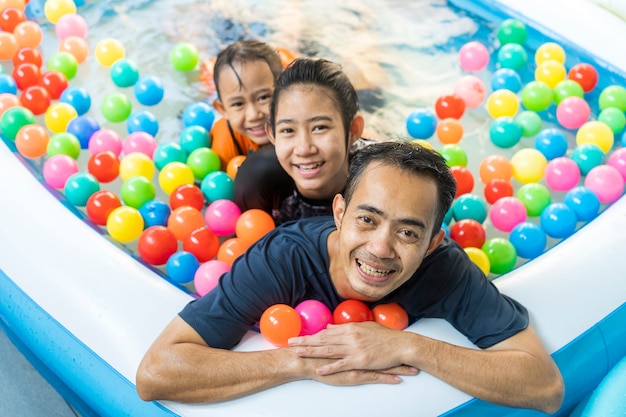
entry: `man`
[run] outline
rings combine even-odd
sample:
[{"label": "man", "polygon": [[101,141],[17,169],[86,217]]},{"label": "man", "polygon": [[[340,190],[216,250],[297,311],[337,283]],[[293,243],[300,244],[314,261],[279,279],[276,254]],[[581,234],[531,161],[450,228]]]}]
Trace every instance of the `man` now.
[{"label": "man", "polygon": [[[184,402],[203,402],[232,399],[294,380],[311,379],[338,386],[371,383],[394,384],[423,370],[475,397],[498,404],[555,412],[563,402],[564,386],[560,372],[529,324],[526,309],[498,291],[457,245],[445,238],[440,225],[454,198],[456,187],[443,158],[433,151],[399,142],[383,142],[371,145],[356,153],[351,160],[348,182],[343,196],[338,194],[333,201],[333,217],[316,217],[282,225],[264,237],[223,276],[218,287],[201,299],[191,302],[168,326],[149,349],[137,372],[137,390],[144,400],[166,399]],[[281,303],[294,306],[306,299],[319,299],[332,309],[344,299],[359,299],[371,305],[396,302],[406,310],[412,323],[421,317],[444,317],[482,350],[462,348],[414,333],[389,329],[373,322],[332,325],[315,335],[292,338],[289,347],[257,352],[230,351],[270,305]]]}]

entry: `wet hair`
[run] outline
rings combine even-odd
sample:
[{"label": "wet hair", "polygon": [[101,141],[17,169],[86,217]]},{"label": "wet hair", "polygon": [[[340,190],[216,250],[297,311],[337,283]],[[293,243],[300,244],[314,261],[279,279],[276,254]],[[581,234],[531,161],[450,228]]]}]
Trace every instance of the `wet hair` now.
[{"label": "wet hair", "polygon": [[[438,153],[423,146],[411,144],[405,141],[396,140],[392,141],[379,142],[366,146],[355,153],[350,160],[347,183],[343,195],[347,206],[367,167],[375,161],[385,165],[397,167],[403,171],[408,172],[420,177],[430,178],[434,180],[437,186],[437,201],[434,226],[432,232],[432,237],[440,230],[445,216],[452,204],[456,193],[456,182],[449,169],[444,158]],[[413,190],[406,190],[406,192],[413,192]]]},{"label": "wet hair", "polygon": [[230,67],[235,73],[241,87],[242,83],[239,75],[234,68],[235,63],[262,61],[266,62],[272,73],[275,81],[277,80],[282,71],[282,65],[280,56],[276,50],[269,45],[263,42],[255,40],[242,40],[231,44],[220,52],[217,56],[213,71],[214,84],[219,96],[219,79],[221,71],[226,67]]},{"label": "wet hair", "polygon": [[349,142],[349,133],[351,123],[359,109],[359,103],[356,91],[350,80],[339,64],[321,58],[297,58],[285,69],[277,80],[270,108],[269,123],[274,135],[277,108],[277,104],[281,95],[290,88],[297,85],[307,85],[323,87],[331,92],[331,98],[336,104],[341,113],[345,131],[346,146]]}]

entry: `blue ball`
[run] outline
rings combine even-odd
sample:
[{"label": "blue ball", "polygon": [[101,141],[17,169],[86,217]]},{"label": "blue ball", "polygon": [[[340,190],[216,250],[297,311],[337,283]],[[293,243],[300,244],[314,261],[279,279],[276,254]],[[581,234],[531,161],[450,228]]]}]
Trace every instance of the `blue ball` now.
[{"label": "blue ball", "polygon": [[559,238],[563,239],[568,237],[574,233],[577,225],[577,217],[573,209],[571,209],[566,203],[552,203],[543,210],[540,216],[540,222],[541,226],[547,235],[553,238]]},{"label": "blue ball", "polygon": [[195,102],[188,105],[183,112],[183,122],[185,127],[194,126],[199,126],[204,127],[208,131],[210,131],[214,121],[215,117],[213,110],[210,105],[204,102]]},{"label": "blue ball", "polygon": [[152,226],[160,225],[161,226],[167,226],[168,219],[171,212],[171,210],[168,204],[157,199],[149,201],[145,203],[139,208],[139,212],[144,220],[144,230]]},{"label": "blue ball", "polygon": [[147,110],[138,110],[131,113],[126,122],[127,126],[127,130],[129,134],[136,132],[145,132],[155,137],[159,130],[159,124],[157,119],[155,115]]},{"label": "blue ball", "polygon": [[7,93],[17,95],[17,85],[15,81],[11,75],[4,73],[0,73],[0,93]]},{"label": "blue ball", "polygon": [[66,197],[70,203],[77,207],[82,207],[86,206],[87,202],[92,195],[100,190],[100,185],[97,179],[91,174],[87,172],[77,172],[69,177],[65,184],[64,191]]},{"label": "blue ball", "polygon": [[87,115],[80,115],[70,121],[66,129],[67,132],[72,134],[79,140],[81,149],[88,149],[89,141],[92,135],[100,129],[100,125],[94,117]]},{"label": "blue ball", "polygon": [[64,90],[60,96],[59,101],[69,104],[77,111],[78,115],[82,115],[88,112],[90,108],[91,104],[91,98],[87,90],[80,86],[70,86]]},{"label": "blue ball", "polygon": [[437,124],[437,117],[433,111],[426,109],[417,109],[410,113],[406,122],[406,127],[409,134],[412,138],[419,139],[429,139],[435,133]]},{"label": "blue ball", "polygon": [[194,279],[195,274],[200,265],[199,261],[197,259],[192,253],[180,250],[171,255],[166,264],[166,271],[169,277],[176,283],[183,284],[190,282]]},{"label": "blue ball", "polygon": [[522,87],[522,81],[520,76],[515,70],[508,68],[501,68],[494,72],[492,76],[491,83],[492,90],[495,91],[501,89],[506,89],[518,94]]},{"label": "blue ball", "polygon": [[509,239],[515,248],[519,256],[528,259],[532,259],[538,256],[544,252],[547,242],[547,238],[545,233],[540,226],[530,222],[522,222],[514,227],[510,234]]},{"label": "blue ball", "polygon": [[164,95],[164,90],[163,85],[160,79],[154,76],[145,76],[140,78],[134,86],[134,94],[139,103],[148,106],[152,106],[158,104],[162,99]]},{"label": "blue ball", "polygon": [[535,148],[545,156],[548,161],[559,157],[565,156],[568,148],[568,141],[566,136],[559,128],[549,128],[541,131],[536,135],[534,144]]},{"label": "blue ball", "polygon": [[597,215],[600,209],[601,204],[598,196],[590,189],[583,186],[579,186],[568,191],[564,199],[564,203],[574,211],[578,220],[585,222],[594,219]]},{"label": "blue ball", "polygon": [[510,148],[516,145],[520,140],[522,136],[522,130],[512,117],[499,117],[492,122],[489,131],[490,139],[493,144],[501,148]]}]

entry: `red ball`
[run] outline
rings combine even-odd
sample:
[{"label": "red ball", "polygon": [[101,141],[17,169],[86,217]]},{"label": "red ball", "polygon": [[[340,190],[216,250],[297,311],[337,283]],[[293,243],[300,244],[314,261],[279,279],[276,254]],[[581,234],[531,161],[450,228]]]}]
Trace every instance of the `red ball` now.
[{"label": "red ball", "polygon": [[165,226],[156,225],[158,226],[152,226],[144,230],[139,238],[137,246],[139,254],[144,261],[153,265],[164,265],[167,261],[177,250],[177,240],[173,233]]},{"label": "red ball", "polygon": [[64,90],[68,87],[69,83],[65,75],[62,73],[55,71],[46,71],[41,75],[41,79],[39,80],[39,84],[43,86],[49,92],[52,99],[54,100],[59,99]]},{"label": "red ball", "polygon": [[22,106],[30,110],[35,115],[40,115],[44,113],[50,105],[51,101],[50,95],[46,89],[37,85],[33,85],[24,89],[19,99]]},{"label": "red ball", "polygon": [[15,7],[6,7],[0,14],[0,29],[5,32],[13,33],[15,28],[17,25],[26,21],[26,17],[23,11]]},{"label": "red ball", "polygon": [[16,83],[18,89],[23,90],[30,86],[37,85],[38,82],[41,75],[39,67],[37,65],[28,63],[23,63],[14,68],[12,72],[12,76]]},{"label": "red ball", "polygon": [[596,86],[598,82],[598,74],[596,69],[592,65],[585,63],[578,63],[573,66],[568,73],[568,78],[580,84],[584,92],[588,93],[593,90]]},{"label": "red ball", "polygon": [[514,192],[513,186],[509,181],[502,179],[497,178],[488,182],[484,189],[484,193],[486,201],[490,204],[493,204],[500,199],[504,197],[509,197],[513,196]]},{"label": "red ball", "polygon": [[368,306],[363,301],[351,299],[342,302],[333,310],[333,320],[335,324],[341,324],[355,322],[373,321],[374,320],[372,312]]},{"label": "red ball", "polygon": [[397,330],[402,330],[408,327],[409,321],[407,312],[398,304],[394,302],[395,303],[380,304],[372,308],[373,317],[376,322],[386,327]]},{"label": "red ball", "polygon": [[471,193],[473,189],[474,185],[474,178],[472,172],[468,168],[461,166],[454,166],[449,169],[456,182],[457,188],[455,198],[456,198],[463,194]]},{"label": "red ball", "polygon": [[182,206],[190,206],[200,210],[204,209],[205,200],[204,195],[200,188],[193,184],[185,184],[176,188],[170,195],[169,201],[171,209],[175,209]]},{"label": "red ball", "polygon": [[450,237],[462,247],[465,248],[469,247],[482,248],[482,247],[486,240],[486,233],[482,224],[475,220],[471,219],[463,219],[453,224],[450,230]]},{"label": "red ball", "polygon": [[120,162],[118,157],[111,151],[102,151],[92,155],[89,159],[87,165],[88,172],[94,176],[100,183],[108,183],[118,178]]},{"label": "red ball", "polygon": [[91,221],[100,226],[105,226],[109,215],[114,209],[121,206],[121,201],[117,195],[110,191],[106,190],[102,190],[96,192],[90,196],[86,204],[86,212]]},{"label": "red ball", "polygon": [[41,53],[38,49],[29,47],[21,47],[18,51],[13,58],[13,62],[14,68],[24,63],[28,63],[33,64],[40,68],[43,63],[43,58]]},{"label": "red ball", "polygon": [[201,227],[191,232],[188,236],[183,239],[183,249],[195,255],[200,263],[206,262],[215,258],[219,250],[220,244],[218,236],[208,227]]},{"label": "red ball", "polygon": [[435,104],[435,111],[439,119],[443,119],[450,118],[459,119],[463,116],[465,109],[465,103],[463,99],[459,96],[455,94],[445,95],[438,98]]}]

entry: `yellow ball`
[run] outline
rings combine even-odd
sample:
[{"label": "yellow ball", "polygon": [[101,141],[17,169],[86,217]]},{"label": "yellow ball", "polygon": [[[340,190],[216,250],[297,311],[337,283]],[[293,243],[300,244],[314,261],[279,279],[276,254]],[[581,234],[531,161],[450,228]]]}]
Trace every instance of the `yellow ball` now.
[{"label": "yellow ball", "polygon": [[408,142],[412,145],[416,146],[420,146],[426,148],[430,150],[435,151],[434,147],[427,141],[422,139],[415,139]]},{"label": "yellow ball", "polygon": [[537,50],[535,54],[535,63],[539,65],[548,60],[554,60],[562,64],[566,63],[565,62],[566,54],[564,49],[558,44],[553,42],[546,42],[540,46]]},{"label": "yellow ball", "polygon": [[113,38],[108,38],[98,42],[95,48],[94,53],[97,60],[102,66],[107,67],[111,67],[116,61],[125,57],[125,49],[123,44],[119,41]]},{"label": "yellow ball", "polygon": [[567,72],[565,66],[561,63],[555,60],[547,60],[537,65],[535,72],[535,81],[541,81],[548,85],[553,90],[558,84],[566,79]]},{"label": "yellow ball", "polygon": [[583,124],[578,130],[576,134],[576,142],[578,146],[583,144],[590,143],[597,145],[606,154],[612,149],[614,142],[614,133],[608,125],[602,122],[595,120],[597,121],[590,121]]},{"label": "yellow ball", "polygon": [[513,177],[519,182],[523,184],[539,182],[543,178],[547,164],[547,159],[539,150],[532,148],[526,148],[517,152],[512,156],[511,161]]},{"label": "yellow ball", "polygon": [[156,169],[153,160],[145,154],[140,152],[133,152],[126,155],[121,159],[119,169],[119,174],[122,180],[126,181],[131,178],[137,176],[143,177],[149,180],[153,179]]},{"label": "yellow ball", "polygon": [[124,243],[130,242],[138,238],[142,233],[144,226],[144,222],[143,218],[137,209],[129,206],[123,206],[113,209],[107,218],[106,226],[107,230],[111,237],[117,241]]},{"label": "yellow ball", "polygon": [[501,89],[495,91],[490,94],[487,100],[486,107],[488,114],[495,119],[506,116],[511,117],[515,116],[519,108],[519,100],[516,94],[509,90],[505,89]]},{"label": "yellow ball", "polygon": [[78,114],[74,107],[67,103],[61,102],[56,102],[49,106],[44,115],[44,123],[52,133],[60,133],[65,132],[70,121],[78,116]]},{"label": "yellow ball", "polygon": [[159,174],[158,180],[161,188],[165,193],[169,195],[177,188],[182,185],[193,184],[195,178],[192,169],[187,165],[181,162],[170,162],[163,167]]},{"label": "yellow ball", "polygon": [[490,269],[490,262],[488,257],[481,249],[473,247],[466,247],[464,249],[471,261],[475,263],[487,277],[488,273],[489,275]]},{"label": "yellow ball", "polygon": [[54,24],[63,16],[67,14],[75,14],[77,9],[75,4],[73,0],[47,0],[44,5],[44,14],[48,20]]}]

